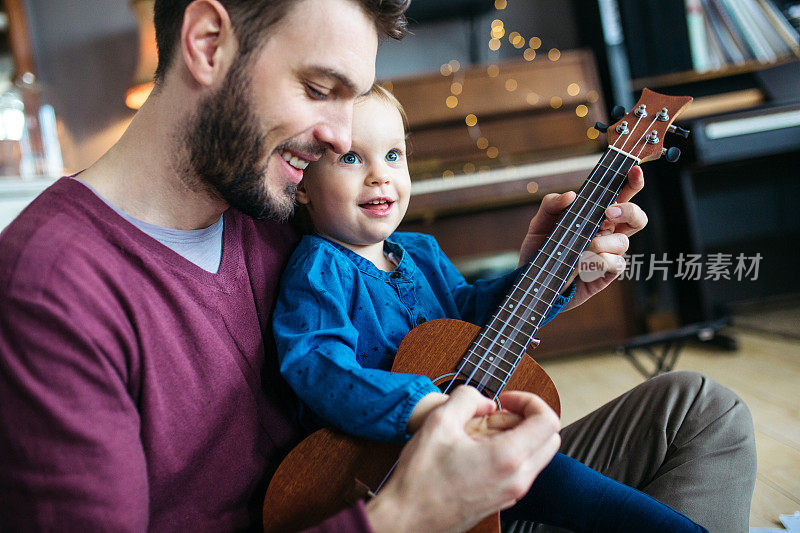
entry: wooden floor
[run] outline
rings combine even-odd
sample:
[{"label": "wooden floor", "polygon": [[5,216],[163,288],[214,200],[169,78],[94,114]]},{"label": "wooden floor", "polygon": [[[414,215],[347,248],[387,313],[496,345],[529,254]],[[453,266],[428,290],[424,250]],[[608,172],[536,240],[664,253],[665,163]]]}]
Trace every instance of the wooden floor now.
[{"label": "wooden floor", "polygon": [[[676,368],[698,370],[735,391],[749,406],[754,419],[758,458],[758,472],[750,518],[750,527],[777,527],[779,514],[792,514],[800,509],[800,340],[743,329],[731,329],[731,333],[740,341],[738,352],[725,352],[699,345],[686,347],[679,357]],[[571,358],[545,361],[542,365],[557,385],[562,401],[562,422],[566,425],[641,382],[643,378],[625,357],[611,352],[606,352]]]}]

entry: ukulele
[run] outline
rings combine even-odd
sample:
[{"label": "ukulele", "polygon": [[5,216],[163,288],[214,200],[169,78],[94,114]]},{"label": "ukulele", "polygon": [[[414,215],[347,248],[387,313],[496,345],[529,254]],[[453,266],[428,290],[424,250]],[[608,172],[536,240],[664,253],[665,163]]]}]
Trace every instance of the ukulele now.
[{"label": "ukulele", "polygon": [[[614,202],[627,181],[627,173],[633,166],[666,155],[671,162],[680,154],[677,148],[664,149],[662,139],[668,131],[684,136],[689,134],[671,123],[692,101],[692,97],[671,97],[645,89],[633,110],[609,127],[598,123],[597,128],[608,133],[609,146],[579,191],[576,199],[563,214],[546,240],[505,297],[487,324],[482,327],[454,319],[436,319],[421,324],[407,334],[400,345],[391,371],[426,375],[445,392],[460,384],[471,385],[493,400],[504,390],[521,390],[536,393],[560,415],[560,401],[553,381],[528,354],[539,342],[534,336],[557,297],[565,288],[580,259],[605,218],[605,209]],[[283,461],[270,482],[263,505],[263,524],[266,532],[296,531],[315,525],[339,511],[377,494],[390,475],[403,445],[398,443],[379,443],[349,436],[337,430],[323,429],[307,437]],[[499,512],[481,520],[471,532],[500,532]]]}]

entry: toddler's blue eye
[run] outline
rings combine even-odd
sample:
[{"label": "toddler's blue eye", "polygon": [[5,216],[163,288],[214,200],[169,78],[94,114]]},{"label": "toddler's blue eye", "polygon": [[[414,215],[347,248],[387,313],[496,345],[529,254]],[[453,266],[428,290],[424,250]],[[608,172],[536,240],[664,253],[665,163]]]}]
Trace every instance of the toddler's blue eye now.
[{"label": "toddler's blue eye", "polygon": [[399,159],[400,155],[397,150],[393,149],[387,153],[386,158],[387,161],[396,161]]},{"label": "toddler's blue eye", "polygon": [[351,152],[344,154],[340,159],[343,163],[348,164],[355,164],[359,162],[360,161],[357,155]]}]

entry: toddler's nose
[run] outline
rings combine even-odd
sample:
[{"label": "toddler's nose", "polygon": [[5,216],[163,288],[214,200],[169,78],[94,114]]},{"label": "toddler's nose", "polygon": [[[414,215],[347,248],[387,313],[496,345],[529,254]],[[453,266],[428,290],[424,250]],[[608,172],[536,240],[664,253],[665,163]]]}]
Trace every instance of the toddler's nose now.
[{"label": "toddler's nose", "polygon": [[369,185],[376,185],[387,184],[391,181],[388,175],[371,175],[368,179]]}]

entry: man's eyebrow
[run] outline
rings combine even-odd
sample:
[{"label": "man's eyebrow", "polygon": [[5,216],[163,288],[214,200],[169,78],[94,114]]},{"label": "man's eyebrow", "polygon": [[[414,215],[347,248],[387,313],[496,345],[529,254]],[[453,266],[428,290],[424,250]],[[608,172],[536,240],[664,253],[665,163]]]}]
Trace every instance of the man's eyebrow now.
[{"label": "man's eyebrow", "polygon": [[368,95],[369,89],[362,93],[359,93],[359,89],[353,80],[338,70],[324,66],[310,66],[307,70],[313,74],[334,79],[346,89],[358,97]]}]

